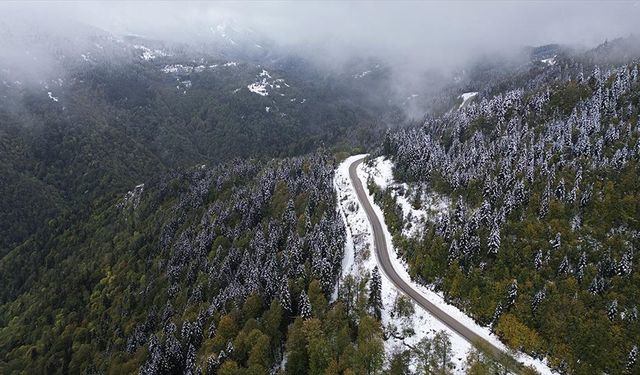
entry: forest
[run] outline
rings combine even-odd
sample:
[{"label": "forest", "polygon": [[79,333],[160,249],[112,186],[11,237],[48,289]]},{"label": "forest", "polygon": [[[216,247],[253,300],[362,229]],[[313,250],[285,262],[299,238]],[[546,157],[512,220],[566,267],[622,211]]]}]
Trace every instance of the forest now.
[{"label": "forest", "polygon": [[443,292],[448,300],[461,308],[483,325],[489,325],[509,346],[542,358],[548,356],[551,365],[561,373],[580,374],[609,373],[636,373],[637,340],[640,335],[637,300],[640,295],[637,255],[640,206],[639,178],[640,142],[639,124],[640,87],[637,64],[625,64],[603,68],[596,64],[567,59],[530,82],[530,86],[486,96],[467,107],[427,121],[421,126],[386,134],[381,153],[393,159],[395,179],[409,183],[408,197],[418,209],[425,194],[434,192],[452,199],[451,208],[444,214],[427,221],[423,230],[416,236],[403,236],[404,217],[390,191],[378,191],[377,198],[385,209],[385,217],[394,233],[394,242],[408,262],[412,277]]},{"label": "forest", "polygon": [[[260,58],[237,54],[205,54],[132,35],[122,39],[103,33],[88,39],[88,47],[34,33],[57,53],[60,76],[21,81],[0,64],[0,374],[398,374],[508,374],[506,363],[479,346],[465,354],[465,369],[454,369],[452,343],[445,331],[390,352],[386,344],[392,335],[413,335],[411,328],[399,333],[382,324],[381,274],[377,267],[356,277],[341,275],[348,230],[339,211],[334,182],[336,168],[346,156],[365,152],[392,160],[395,180],[407,187],[397,191],[369,184],[413,279],[439,292],[482,325],[489,326],[510,348],[543,359],[560,374],[637,374],[640,283],[637,253],[640,210],[640,90],[638,57],[629,52],[638,39],[619,39],[581,54],[554,44],[525,50],[526,62],[480,61],[454,77],[434,77],[434,88],[401,92],[388,66],[366,58],[351,60],[343,71],[324,70],[311,61],[273,50]],[[414,209],[422,209],[427,195],[438,194],[452,202],[444,214],[431,217],[415,235],[402,234],[409,223],[396,199],[399,193],[409,198]],[[409,320],[417,307],[402,295],[393,302],[391,317]],[[461,93],[472,90],[477,95],[463,106]],[[414,115],[417,109],[431,108],[427,114]],[[424,108],[406,103],[421,100]]]}]

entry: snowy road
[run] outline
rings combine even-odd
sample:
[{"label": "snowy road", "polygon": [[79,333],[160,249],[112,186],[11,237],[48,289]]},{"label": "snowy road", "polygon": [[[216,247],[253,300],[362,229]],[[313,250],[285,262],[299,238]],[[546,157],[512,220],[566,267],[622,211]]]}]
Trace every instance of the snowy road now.
[{"label": "snowy road", "polygon": [[[375,253],[380,267],[385,274],[392,282],[396,288],[404,293],[448,327],[473,344],[482,344],[482,346],[489,349],[498,357],[508,355],[504,350],[489,342],[462,323],[425,298],[422,293],[416,290],[403,279],[396,271],[390,258],[387,246],[387,241],[381,224],[367,196],[361,180],[358,176],[357,171],[358,166],[364,161],[365,157],[354,160],[349,167],[349,175],[350,179],[359,201],[365,212],[373,232]],[[521,372],[521,368],[512,369],[517,372]]]}]

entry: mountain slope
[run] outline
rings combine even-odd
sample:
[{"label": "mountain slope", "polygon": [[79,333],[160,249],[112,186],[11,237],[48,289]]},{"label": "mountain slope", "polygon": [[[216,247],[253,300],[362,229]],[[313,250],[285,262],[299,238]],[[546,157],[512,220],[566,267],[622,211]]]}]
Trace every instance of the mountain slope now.
[{"label": "mountain slope", "polygon": [[[564,66],[539,75],[524,88],[485,97],[457,111],[452,111],[419,127],[388,134],[382,151],[395,161],[394,176],[410,185],[404,193],[387,191],[382,196],[389,220],[399,223],[395,241],[403,251],[414,276],[444,292],[447,298],[484,324],[489,324],[508,344],[540,357],[548,356],[552,365],[562,372],[583,373],[633,373],[634,361],[627,362],[634,350],[639,328],[637,321],[638,259],[634,254],[637,246],[638,188],[638,121],[640,90],[637,64],[622,65],[606,70],[596,67],[588,76],[582,73],[580,61],[567,62]],[[416,210],[433,193],[448,197],[452,202],[448,214],[439,219],[419,223],[419,235],[413,236],[401,229],[407,224],[416,225],[394,202],[394,194],[403,194]]]}]

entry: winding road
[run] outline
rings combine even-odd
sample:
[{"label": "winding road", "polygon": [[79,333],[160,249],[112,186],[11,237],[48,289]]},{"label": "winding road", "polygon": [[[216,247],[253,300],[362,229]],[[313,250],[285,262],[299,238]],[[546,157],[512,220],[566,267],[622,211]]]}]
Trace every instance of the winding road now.
[{"label": "winding road", "polygon": [[[471,330],[463,324],[431,302],[400,277],[392,265],[384,232],[381,224],[369,201],[361,180],[357,174],[357,167],[364,161],[365,157],[354,161],[349,167],[349,176],[352,184],[356,192],[359,202],[364,209],[371,226],[373,232],[375,253],[381,269],[397,288],[411,298],[419,305],[447,326],[471,343],[482,346],[491,352],[495,357],[500,358],[510,357],[510,355],[486,340]],[[511,370],[519,373],[522,371],[522,367],[517,368]]]}]

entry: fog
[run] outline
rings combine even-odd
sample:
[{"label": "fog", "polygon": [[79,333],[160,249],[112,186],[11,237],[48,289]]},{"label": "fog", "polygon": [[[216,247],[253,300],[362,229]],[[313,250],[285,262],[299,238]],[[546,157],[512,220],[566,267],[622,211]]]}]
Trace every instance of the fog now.
[{"label": "fog", "polygon": [[517,1],[477,2],[329,2],[243,2],[189,3],[118,2],[4,3],[0,8],[5,17],[17,12],[38,15],[54,25],[59,22],[61,28],[67,19],[83,22],[116,33],[129,33],[188,42],[197,35],[199,28],[226,20],[233,20],[238,26],[249,28],[283,45],[312,47],[323,56],[340,57],[352,54],[365,54],[419,64],[442,65],[467,59],[480,52],[508,50],[516,46],[558,43],[591,46],[612,38],[625,36],[636,31],[640,17],[640,2],[581,2]]},{"label": "fog", "polygon": [[[185,43],[202,43],[211,37],[210,29],[224,22],[236,29],[262,39],[326,65],[338,66],[355,57],[377,58],[387,62],[398,72],[410,77],[417,72],[458,68],[478,56],[504,55],[517,51],[520,47],[557,43],[581,47],[592,47],[608,39],[627,36],[637,31],[640,17],[640,2],[574,2],[529,1],[457,2],[383,2],[379,1],[337,2],[259,2],[33,2],[0,3],[0,31],[5,30],[0,36],[0,49],[4,60],[20,61],[25,48],[20,42],[3,40],[23,33],[30,34],[34,28],[45,30],[35,34],[62,33],[67,37],[86,32],[87,28],[72,26],[80,23],[105,30],[116,35],[133,34],[156,39]],[[21,65],[23,69],[36,69],[34,64]],[[34,43],[34,35],[30,35],[25,43]],[[29,53],[37,54],[32,45]]]}]

